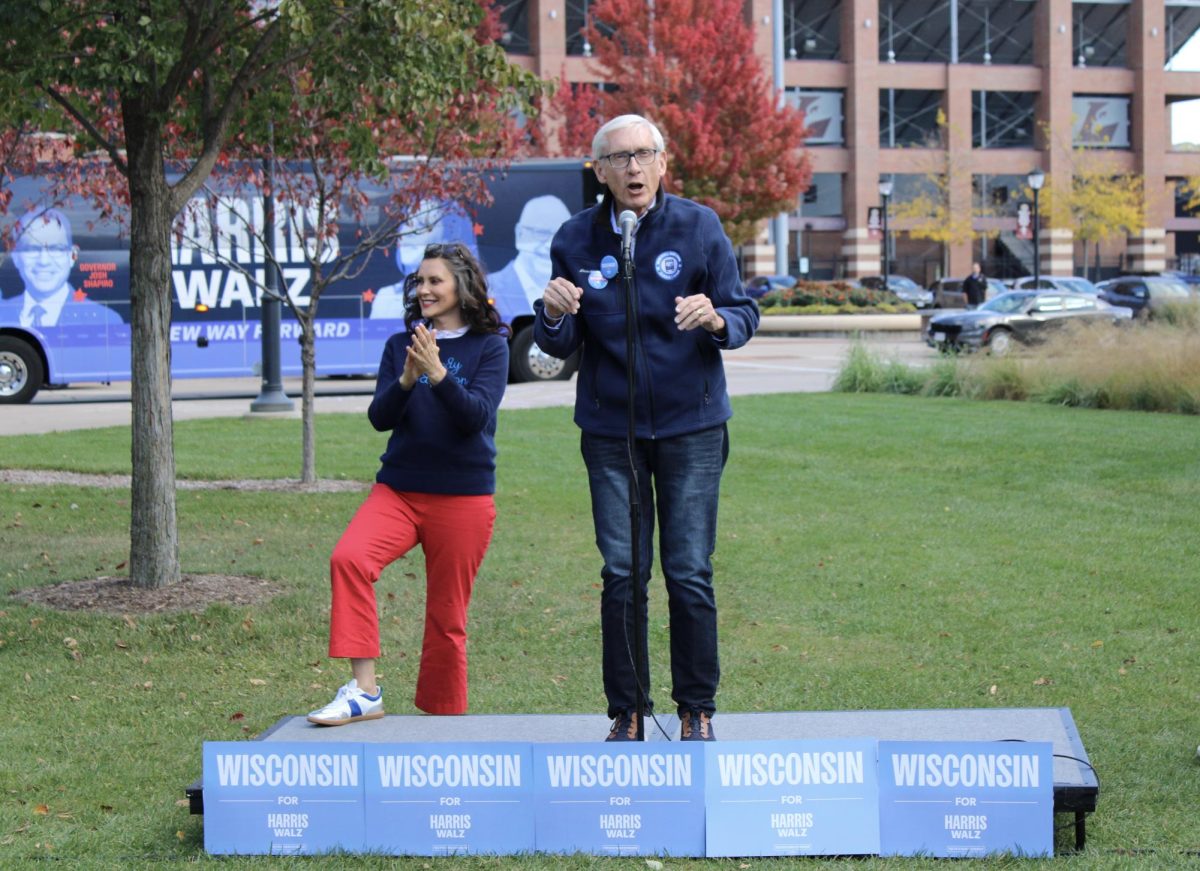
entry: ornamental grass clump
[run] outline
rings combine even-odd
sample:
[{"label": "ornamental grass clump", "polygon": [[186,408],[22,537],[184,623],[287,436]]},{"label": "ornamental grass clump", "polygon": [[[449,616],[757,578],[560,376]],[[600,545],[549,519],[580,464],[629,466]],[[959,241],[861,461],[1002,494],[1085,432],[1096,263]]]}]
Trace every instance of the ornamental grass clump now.
[{"label": "ornamental grass clump", "polygon": [[918,393],[924,396],[1023,401],[1072,407],[1162,412],[1193,415],[1200,414],[1200,317],[1194,324],[1191,319],[1200,308],[1176,306],[1172,314],[1118,326],[1072,324],[1047,343],[1029,348],[1020,346],[1010,357],[991,357],[985,353],[941,356],[931,365],[917,368],[879,358],[859,344],[853,346],[832,388],[841,392]]},{"label": "ornamental grass clump", "polygon": [[1027,360],[1034,400],[1073,406],[1195,414],[1200,407],[1200,323],[1190,324],[1186,312],[1195,307],[1171,307],[1175,315],[1121,326],[1118,330],[1095,325],[1068,330]]},{"label": "ornamental grass clump", "polygon": [[851,348],[847,363],[839,372],[833,388],[837,392],[858,393],[880,393],[915,394],[921,391],[924,380],[924,373],[897,360],[885,360],[871,353],[860,343],[856,342]]}]

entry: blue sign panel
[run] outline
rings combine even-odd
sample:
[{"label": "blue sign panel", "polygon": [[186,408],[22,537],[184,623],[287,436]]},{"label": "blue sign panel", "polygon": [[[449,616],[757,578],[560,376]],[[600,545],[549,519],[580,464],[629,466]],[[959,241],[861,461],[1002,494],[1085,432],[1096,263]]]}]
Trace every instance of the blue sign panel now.
[{"label": "blue sign panel", "polygon": [[366,812],[366,850],[394,855],[440,855],[464,853],[531,853],[535,848],[532,752],[529,744],[474,743],[384,744],[365,747]]},{"label": "blue sign panel", "polygon": [[874,739],[846,739],[842,740],[723,742],[706,745],[707,856],[839,855],[874,854],[879,850],[878,800],[876,754],[877,745]]},{"label": "blue sign panel", "polygon": [[579,852],[606,855],[649,855],[704,856],[704,747],[677,743],[668,745],[636,743],[606,744],[571,744],[537,745],[534,749],[537,851],[544,852]]},{"label": "blue sign panel", "polygon": [[361,744],[314,745],[302,742],[259,743],[231,742],[205,742],[203,770],[206,851],[215,854],[311,854],[340,850],[350,852],[363,850],[363,757]]},{"label": "blue sign panel", "polygon": [[880,835],[882,855],[924,855],[938,857],[976,857],[995,853],[1046,856],[1053,854],[1053,773],[1052,744],[1044,742],[879,742]]}]

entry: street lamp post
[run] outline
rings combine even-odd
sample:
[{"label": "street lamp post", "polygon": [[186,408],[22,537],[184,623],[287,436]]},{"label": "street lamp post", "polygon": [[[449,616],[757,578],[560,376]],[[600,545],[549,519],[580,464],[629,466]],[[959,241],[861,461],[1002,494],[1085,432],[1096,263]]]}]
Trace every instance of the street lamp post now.
[{"label": "street lamp post", "polygon": [[264,181],[263,228],[263,243],[266,273],[265,291],[262,296],[260,313],[262,330],[261,341],[261,386],[259,396],[252,401],[250,407],[251,412],[292,412],[295,404],[284,392],[282,383],[280,338],[281,326],[280,275],[274,247],[275,225],[275,201],[273,123],[268,123],[269,153],[263,160]]},{"label": "street lamp post", "polygon": [[1038,289],[1040,285],[1040,226],[1039,193],[1044,184],[1045,178],[1044,173],[1039,169],[1035,168],[1027,176],[1028,183],[1033,193],[1033,217],[1034,267],[1034,288]]},{"label": "street lamp post", "polygon": [[882,271],[881,275],[884,290],[889,290],[889,244],[888,221],[888,203],[893,191],[894,183],[892,177],[880,178],[879,188],[882,204],[881,214],[882,218],[882,254],[881,259]]}]

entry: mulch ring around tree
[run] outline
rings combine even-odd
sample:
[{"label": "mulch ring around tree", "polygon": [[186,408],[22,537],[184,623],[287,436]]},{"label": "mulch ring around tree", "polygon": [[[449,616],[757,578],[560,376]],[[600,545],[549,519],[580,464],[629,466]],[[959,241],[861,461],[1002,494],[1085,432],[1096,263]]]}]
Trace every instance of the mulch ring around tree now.
[{"label": "mulch ring around tree", "polygon": [[165,614],[181,612],[200,613],[212,604],[243,605],[262,604],[281,592],[283,587],[265,579],[246,576],[215,574],[184,574],[180,582],[153,589],[135,587],[127,577],[101,577],[15,591],[10,595],[19,601],[61,611],[86,611],[117,615],[132,614]]}]

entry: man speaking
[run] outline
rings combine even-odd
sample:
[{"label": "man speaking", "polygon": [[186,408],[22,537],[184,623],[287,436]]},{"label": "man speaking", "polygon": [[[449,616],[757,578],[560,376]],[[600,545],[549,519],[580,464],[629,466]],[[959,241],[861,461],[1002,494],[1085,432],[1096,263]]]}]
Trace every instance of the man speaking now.
[{"label": "man speaking", "polygon": [[[570,218],[557,232],[551,245],[552,275],[536,308],[535,339],[542,351],[563,359],[582,346],[574,420],[582,431],[581,450],[588,474],[596,539],[603,561],[601,607],[603,683],[612,725],[607,740],[623,741],[636,739],[638,683],[645,689],[645,711],[652,711],[647,663],[636,674],[631,651],[636,650],[631,592],[632,554],[629,487],[631,461],[636,465],[641,509],[638,594],[644,615],[653,556],[654,519],[659,520],[661,565],[668,595],[672,689],[684,740],[714,740],[712,721],[719,675],[716,604],[712,578],[720,481],[729,446],[726,422],[732,416],[720,351],[744,346],[759,326],[758,305],[744,294],[731,244],[712,209],[660,190],[668,163],[663,136],[654,124],[639,115],[623,115],[601,126],[593,141],[594,172],[607,191],[601,203]],[[631,255],[635,277],[635,444],[627,451],[628,417],[626,298],[620,267],[623,246]],[[646,650],[645,621],[640,646]]]}]

